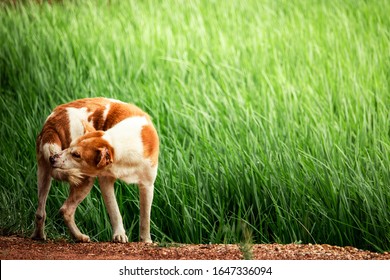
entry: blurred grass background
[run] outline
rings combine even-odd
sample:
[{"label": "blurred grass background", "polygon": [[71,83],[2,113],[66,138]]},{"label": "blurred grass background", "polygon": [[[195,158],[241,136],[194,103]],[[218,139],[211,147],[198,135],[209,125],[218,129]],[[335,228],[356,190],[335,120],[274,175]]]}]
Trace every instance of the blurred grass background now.
[{"label": "blurred grass background", "polygon": [[[31,234],[37,202],[35,140],[46,117],[56,105],[78,98],[100,96],[115,98],[136,104],[152,116],[161,138],[161,153],[152,214],[152,238],[158,242],[213,243],[237,243],[249,238],[256,243],[280,242],[327,243],[381,251],[390,249],[390,110],[389,78],[390,74],[390,5],[388,1],[339,0],[295,1],[280,0],[210,1],[63,1],[50,4],[22,1],[15,5],[4,1],[0,4],[0,132],[0,234]],[[81,230],[96,241],[111,240],[110,223],[97,185],[76,212],[76,220]],[[128,235],[132,241],[138,240],[138,188],[118,182],[116,190]],[[67,196],[68,185],[56,182],[52,187],[47,206],[47,233],[51,239],[68,234],[58,210]]]}]

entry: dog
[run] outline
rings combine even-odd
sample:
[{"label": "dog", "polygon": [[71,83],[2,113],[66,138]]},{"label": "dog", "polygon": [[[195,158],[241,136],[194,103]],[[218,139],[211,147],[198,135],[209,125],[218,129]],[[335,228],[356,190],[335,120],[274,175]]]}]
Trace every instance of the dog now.
[{"label": "dog", "polygon": [[35,217],[35,228],[32,235],[32,239],[46,240],[45,227],[46,212],[45,208],[52,178],[69,182],[70,186],[69,196],[60,209],[67,227],[75,240],[81,242],[89,242],[91,238],[79,231],[74,218],[76,209],[90,191],[97,176],[100,188],[110,219],[113,230],[113,241],[124,243],[128,241],[114,191],[114,183],[118,178],[126,183],[134,183],[138,184],[140,196],[140,241],[148,243],[152,242],[150,231],[150,218],[154,187],[154,183],[157,175],[159,148],[159,137],[149,115],[134,105],[113,99],[103,98],[85,98],[58,106],[47,118],[36,142],[38,190],[38,205]]}]

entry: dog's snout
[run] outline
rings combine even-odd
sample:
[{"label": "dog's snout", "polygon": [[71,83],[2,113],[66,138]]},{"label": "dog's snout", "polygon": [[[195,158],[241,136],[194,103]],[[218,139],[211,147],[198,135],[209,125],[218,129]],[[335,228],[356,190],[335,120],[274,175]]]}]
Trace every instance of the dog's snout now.
[{"label": "dog's snout", "polygon": [[54,156],[50,156],[49,159],[50,163],[53,164],[55,163],[55,159]]},{"label": "dog's snout", "polygon": [[55,164],[56,160],[59,156],[58,154],[55,154],[49,157],[50,164],[51,163],[53,166]]}]

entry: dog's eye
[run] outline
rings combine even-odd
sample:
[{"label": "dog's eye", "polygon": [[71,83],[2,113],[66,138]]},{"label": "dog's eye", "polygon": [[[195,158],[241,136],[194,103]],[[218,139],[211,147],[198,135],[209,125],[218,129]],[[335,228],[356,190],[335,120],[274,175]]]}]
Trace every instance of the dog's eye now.
[{"label": "dog's eye", "polygon": [[73,158],[80,158],[80,154],[77,152],[72,152],[71,154]]}]

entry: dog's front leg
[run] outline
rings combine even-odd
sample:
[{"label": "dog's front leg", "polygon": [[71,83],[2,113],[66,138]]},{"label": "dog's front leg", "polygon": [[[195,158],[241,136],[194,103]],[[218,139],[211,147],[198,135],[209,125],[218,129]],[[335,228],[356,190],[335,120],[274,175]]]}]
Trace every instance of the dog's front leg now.
[{"label": "dog's front leg", "polygon": [[71,234],[77,241],[82,242],[89,242],[90,240],[89,236],[81,233],[76,224],[74,218],[75,212],[78,206],[84,199],[90,191],[93,185],[93,178],[87,177],[89,178],[85,178],[79,185],[70,184],[70,191],[69,195],[67,199],[64,203],[60,210],[64,218],[65,223],[67,226]]},{"label": "dog's front leg", "polygon": [[120,213],[119,209],[115,195],[114,188],[114,184],[116,179],[112,177],[99,177],[99,182],[102,193],[103,198],[107,209],[113,229],[113,242],[119,242],[124,243],[128,241],[128,238],[126,234],[124,229],[122,217]]},{"label": "dog's front leg", "polygon": [[140,240],[143,242],[152,243],[152,241],[150,233],[150,221],[151,209],[153,198],[154,186],[153,184],[149,186],[141,184],[139,184],[140,204]]},{"label": "dog's front leg", "polygon": [[38,170],[37,174],[38,180],[38,207],[35,216],[35,229],[31,237],[33,239],[42,240],[46,240],[46,235],[44,231],[45,226],[46,212],[45,210],[48,194],[50,190],[51,182],[50,168],[43,160],[39,160],[38,163]]}]

